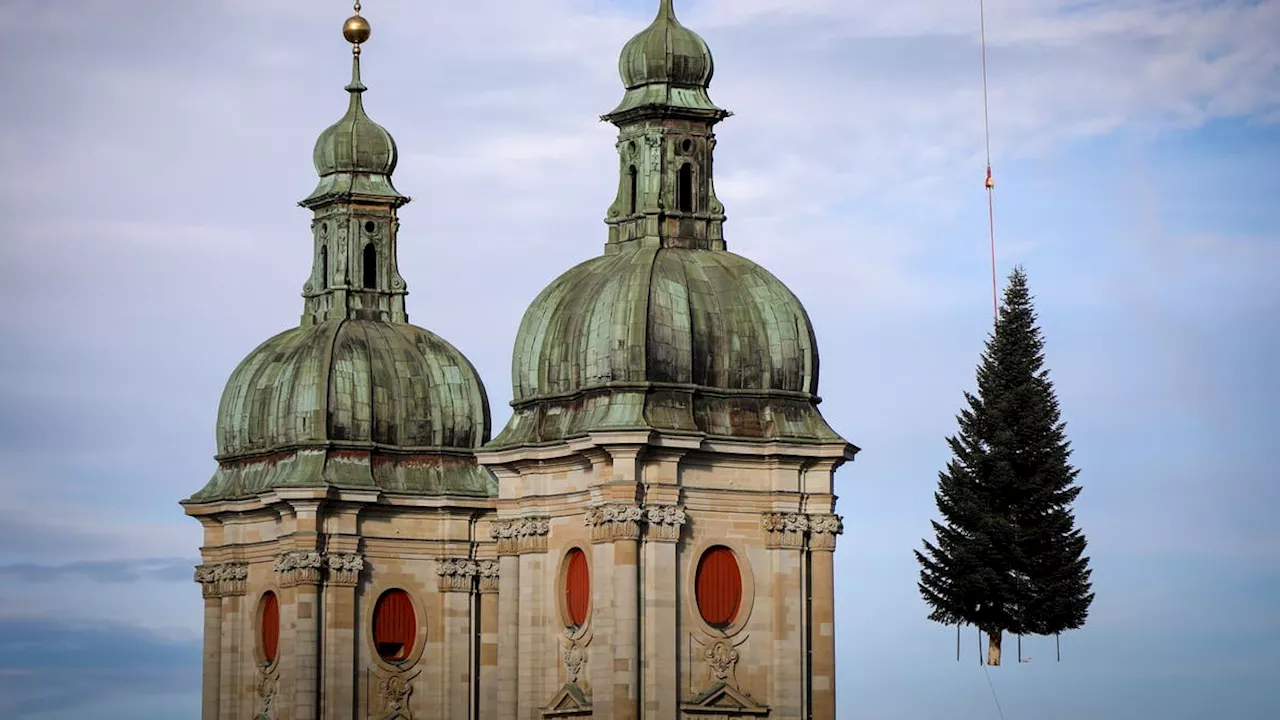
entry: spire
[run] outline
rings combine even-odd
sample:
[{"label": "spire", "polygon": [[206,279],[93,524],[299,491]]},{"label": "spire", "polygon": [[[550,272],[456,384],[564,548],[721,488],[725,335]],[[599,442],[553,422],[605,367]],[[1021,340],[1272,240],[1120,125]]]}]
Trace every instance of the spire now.
[{"label": "spire", "polygon": [[352,46],[352,81],[344,88],[350,95],[349,107],[343,117],[323,132],[316,142],[313,159],[320,181],[316,189],[301,203],[308,208],[337,195],[353,195],[403,198],[392,185],[391,177],[397,162],[397,149],[393,138],[386,130],[369,118],[364,109],[362,96],[367,89],[361,79],[361,46],[371,36],[371,28],[367,20],[360,15],[361,3],[354,4],[355,14],[346,20],[343,27],[343,36]]},{"label": "spire", "polygon": [[371,26],[360,14],[361,4],[357,2],[353,6],[354,14],[344,22],[343,32],[344,38],[352,45],[353,65],[351,82],[345,89],[353,95],[353,103],[358,102],[360,96],[367,88],[362,84],[360,76],[360,65],[361,45],[368,40],[371,34]]},{"label": "spire", "polygon": [[320,180],[315,190],[299,204],[313,211],[314,254],[312,274],[302,289],[306,303],[303,324],[348,318],[373,319],[394,322],[408,322],[404,310],[405,281],[399,274],[396,254],[398,225],[397,209],[409,201],[392,185],[392,174],[397,163],[397,149],[393,137],[365,113],[362,96],[367,89],[361,79],[362,44],[372,35],[370,25],[360,13],[361,3],[354,3],[354,14],[343,24],[343,36],[352,46],[352,79],[345,89],[350,95],[349,108],[340,120],[325,130],[316,141],[313,158]]},{"label": "spire", "polygon": [[620,54],[619,72],[626,91],[620,105],[602,118],[619,127],[620,178],[618,195],[605,218],[610,230],[609,246],[616,250],[629,243],[703,249],[723,249],[722,226],[725,211],[715,194],[712,172],[712,156],[715,145],[714,126],[731,113],[714,105],[707,92],[715,69],[711,53],[703,38],[677,21],[671,0],[659,0],[658,11],[651,24],[628,41]]}]

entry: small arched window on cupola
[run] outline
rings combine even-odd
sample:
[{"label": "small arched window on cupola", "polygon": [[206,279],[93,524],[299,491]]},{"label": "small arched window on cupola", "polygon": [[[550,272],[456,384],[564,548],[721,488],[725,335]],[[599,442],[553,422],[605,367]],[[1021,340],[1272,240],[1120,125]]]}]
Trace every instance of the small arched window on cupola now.
[{"label": "small arched window on cupola", "polygon": [[377,252],[373,243],[369,243],[364,246],[363,253],[363,287],[366,289],[376,289],[377,285]]},{"label": "small arched window on cupola", "polygon": [[680,168],[678,172],[677,193],[677,207],[680,212],[693,212],[693,169],[690,163],[684,163]]},{"label": "small arched window on cupola", "polygon": [[320,286],[322,290],[327,290],[329,286],[328,254],[326,245],[321,245],[319,252],[319,262]]},{"label": "small arched window on cupola", "polygon": [[629,187],[628,194],[628,214],[635,214],[638,210],[638,170],[634,164],[629,167],[628,174]]}]

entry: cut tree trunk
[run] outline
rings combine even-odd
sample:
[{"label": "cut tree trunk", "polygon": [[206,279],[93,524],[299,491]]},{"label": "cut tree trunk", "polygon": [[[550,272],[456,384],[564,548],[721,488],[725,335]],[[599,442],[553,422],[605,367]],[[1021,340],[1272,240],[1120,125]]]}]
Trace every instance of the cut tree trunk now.
[{"label": "cut tree trunk", "polygon": [[988,655],[987,664],[991,666],[1000,666],[1001,654],[1002,630],[996,630],[994,631],[988,631]]}]

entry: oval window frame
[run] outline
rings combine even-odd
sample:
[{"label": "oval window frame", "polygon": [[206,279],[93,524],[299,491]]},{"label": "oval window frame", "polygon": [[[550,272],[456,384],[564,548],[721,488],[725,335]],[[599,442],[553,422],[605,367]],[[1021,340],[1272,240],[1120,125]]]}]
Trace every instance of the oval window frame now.
[{"label": "oval window frame", "polygon": [[[364,636],[371,659],[384,669],[395,672],[400,672],[417,665],[427,644],[426,620],[421,602],[405,583],[388,583],[371,589],[368,597],[371,598],[365,605],[364,617],[366,630],[360,634]],[[376,611],[379,600],[388,593],[397,590],[406,594],[413,610],[415,622],[414,644],[404,659],[391,661],[385,660],[378,651],[375,632]]]},{"label": "oval window frame", "polygon": [[[756,597],[756,583],[750,557],[745,547],[735,540],[723,537],[712,537],[688,546],[688,553],[680,558],[684,568],[684,587],[691,590],[684,593],[686,612],[692,627],[707,637],[717,639],[732,637],[743,631],[750,621]],[[738,566],[742,590],[742,595],[736,616],[730,624],[720,629],[705,622],[697,601],[696,582],[698,565],[707,551],[716,546],[726,547],[732,552]]]},{"label": "oval window frame", "polygon": [[[267,589],[260,595],[255,614],[255,654],[260,666],[268,670],[275,667],[278,663],[280,655],[280,605],[279,594],[273,589]],[[274,601],[275,613],[275,654],[268,658],[267,649],[265,620],[269,598]]]},{"label": "oval window frame", "polygon": [[[592,566],[589,553],[582,547],[575,544],[565,549],[562,557],[561,568],[558,574],[558,579],[561,619],[566,631],[573,635],[580,634],[590,623],[593,609],[592,594],[592,583],[593,579]],[[581,557],[586,575],[586,582],[587,590],[585,607],[581,623],[576,621],[570,605],[570,596],[569,575],[576,552],[576,557]]]}]

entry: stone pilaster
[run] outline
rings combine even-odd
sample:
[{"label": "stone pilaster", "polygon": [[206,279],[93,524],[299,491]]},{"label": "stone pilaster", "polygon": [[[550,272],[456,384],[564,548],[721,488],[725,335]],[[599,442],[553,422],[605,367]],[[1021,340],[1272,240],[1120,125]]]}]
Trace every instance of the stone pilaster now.
[{"label": "stone pilaster", "polygon": [[497,682],[496,699],[497,711],[494,716],[502,720],[514,720],[519,716],[520,664],[520,601],[521,597],[519,545],[511,520],[499,520],[491,525],[491,537],[496,541],[499,554],[499,584],[497,628]]},{"label": "stone pilaster", "polygon": [[480,560],[478,564],[480,643],[478,663],[479,667],[479,718],[498,718],[499,654],[499,642],[500,562],[493,560]]},{"label": "stone pilaster", "polygon": [[[222,679],[223,597],[225,591],[237,589],[242,593],[247,572],[247,566],[226,564],[220,565],[202,564],[194,568],[194,579],[201,587],[204,600],[204,627],[202,669],[202,720],[215,720],[219,719]],[[231,572],[230,567],[238,568]]]},{"label": "stone pilaster", "polygon": [[814,720],[827,720],[836,718],[834,576],[833,557],[837,536],[843,532],[842,519],[837,515],[812,515],[809,559],[810,563],[810,591],[812,599],[809,640],[811,651],[811,713]]},{"label": "stone pilaster", "polygon": [[644,510],[636,503],[615,502],[588,507],[583,522],[591,529],[592,541],[598,545],[607,543],[612,545],[612,593],[601,599],[612,604],[612,633],[604,636],[602,646],[613,650],[613,660],[608,679],[612,687],[605,705],[593,698],[593,707],[606,717],[628,720],[639,717],[640,676],[639,539]]},{"label": "stone pilaster", "polygon": [[323,717],[327,720],[347,720],[353,716],[355,705],[354,687],[357,681],[356,658],[358,614],[356,600],[356,588],[365,563],[362,555],[355,553],[327,554],[325,561],[327,576],[324,589],[324,630]]},{"label": "stone pilaster", "polygon": [[239,685],[242,615],[248,568],[244,563],[232,562],[216,564],[202,564],[194,568],[193,578],[201,587],[205,605],[204,642],[202,677],[202,717],[208,720],[215,718],[234,718],[240,698]]},{"label": "stone pilaster", "polygon": [[297,550],[284,553],[277,557],[275,566],[280,586],[285,591],[281,611],[282,627],[286,620],[292,631],[291,667],[284,669],[292,677],[292,707],[294,720],[309,720],[318,717],[319,635],[319,588],[323,564],[323,557],[315,550]]},{"label": "stone pilaster", "polygon": [[[782,541],[770,551],[772,576],[765,590],[770,595],[767,607],[771,610],[773,635],[769,650],[775,658],[770,675],[771,680],[767,702],[778,717],[802,717],[808,681],[805,674],[805,619],[808,612],[809,599],[805,591],[803,535],[784,528],[781,532]],[[786,520],[784,526],[806,525],[805,516],[796,516],[801,522]],[[758,662],[753,653],[741,661],[747,664]]]},{"label": "stone pilaster", "polygon": [[648,541],[643,545],[644,561],[644,657],[642,666],[644,689],[643,717],[674,718],[678,716],[679,648],[678,607],[679,568],[677,562],[677,543],[687,518],[683,507],[671,505],[652,505],[645,508]]},{"label": "stone pilaster", "polygon": [[443,596],[443,621],[441,629],[443,651],[444,677],[448,679],[444,684],[444,701],[440,709],[442,717],[466,718],[469,713],[470,693],[461,690],[470,687],[473,671],[468,662],[471,644],[470,611],[478,564],[470,558],[442,558],[437,560],[436,568],[439,590]]}]

